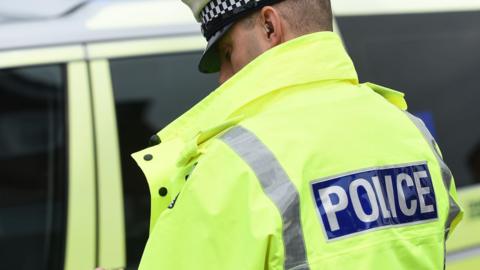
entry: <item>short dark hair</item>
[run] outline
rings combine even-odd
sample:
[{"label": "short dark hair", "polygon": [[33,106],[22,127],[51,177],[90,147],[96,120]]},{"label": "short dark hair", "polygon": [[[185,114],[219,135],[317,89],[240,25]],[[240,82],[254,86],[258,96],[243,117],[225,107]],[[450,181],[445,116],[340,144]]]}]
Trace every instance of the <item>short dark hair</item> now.
[{"label": "short dark hair", "polygon": [[290,25],[295,33],[300,34],[305,34],[320,31],[333,31],[333,18],[330,0],[285,0],[275,5],[278,8],[280,13]]},{"label": "short dark hair", "polygon": [[[280,14],[288,23],[296,34],[301,35],[321,31],[333,31],[333,18],[330,0],[284,0],[280,2],[272,5],[277,8]],[[257,18],[258,12],[255,12],[243,19],[242,22],[246,27],[253,27],[254,23]]]}]

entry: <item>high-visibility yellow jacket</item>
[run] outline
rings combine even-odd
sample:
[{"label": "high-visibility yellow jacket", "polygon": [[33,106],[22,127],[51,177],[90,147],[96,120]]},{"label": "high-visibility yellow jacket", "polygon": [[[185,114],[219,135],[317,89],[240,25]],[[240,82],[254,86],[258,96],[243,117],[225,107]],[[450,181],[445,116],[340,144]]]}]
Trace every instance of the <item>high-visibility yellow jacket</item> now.
[{"label": "high-visibility yellow jacket", "polygon": [[443,269],[446,237],[461,217],[461,211],[456,202],[455,185],[450,171],[443,161],[437,145],[421,121],[408,113],[402,93],[372,84],[359,84],[354,67],[337,35],[330,32],[320,32],[296,38],[266,52],[249,64],[205,99],[159,133],[162,143],[133,155],[148,179],[152,200],[150,234],[139,269],[255,270],[260,269]]}]

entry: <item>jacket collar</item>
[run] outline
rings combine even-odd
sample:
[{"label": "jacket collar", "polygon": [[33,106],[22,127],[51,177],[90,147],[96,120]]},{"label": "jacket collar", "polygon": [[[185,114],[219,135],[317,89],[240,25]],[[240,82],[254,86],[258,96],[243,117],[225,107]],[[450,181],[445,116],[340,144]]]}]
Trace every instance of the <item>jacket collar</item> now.
[{"label": "jacket collar", "polygon": [[158,133],[162,141],[167,141],[176,137],[186,140],[194,136],[201,131],[222,124],[231,114],[244,105],[260,97],[282,88],[303,84],[324,81],[347,81],[353,84],[358,84],[358,78],[352,62],[345,50],[339,37],[332,32],[320,32],[302,36],[289,41],[269,50],[258,57],[196,105]]}]

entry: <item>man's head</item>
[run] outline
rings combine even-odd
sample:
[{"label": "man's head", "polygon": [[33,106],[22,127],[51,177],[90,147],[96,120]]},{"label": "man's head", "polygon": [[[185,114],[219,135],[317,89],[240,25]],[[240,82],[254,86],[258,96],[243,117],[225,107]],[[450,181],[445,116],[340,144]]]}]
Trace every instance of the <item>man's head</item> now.
[{"label": "man's head", "polygon": [[234,23],[227,33],[218,41],[215,48],[220,61],[220,73],[219,80],[221,84],[262,53],[288,40],[310,33],[321,31],[332,31],[332,18],[329,0],[285,0],[270,6],[266,6],[250,14]]},{"label": "man's head", "polygon": [[[225,81],[262,53],[286,41],[306,34],[321,31],[332,31],[332,14],[329,0],[212,0],[202,7],[197,18],[202,21],[203,32],[209,43],[199,66],[201,72],[215,72],[220,71],[220,84]],[[208,1],[206,0],[182,0],[194,10],[199,8],[198,1]]]}]

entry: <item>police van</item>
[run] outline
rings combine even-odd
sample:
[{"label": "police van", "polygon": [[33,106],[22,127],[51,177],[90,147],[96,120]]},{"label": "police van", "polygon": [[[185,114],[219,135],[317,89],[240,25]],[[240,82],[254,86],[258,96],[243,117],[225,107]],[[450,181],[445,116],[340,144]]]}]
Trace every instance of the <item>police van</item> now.
[{"label": "police van", "polygon": [[[178,0],[123,0],[109,1],[59,0],[41,1],[25,0],[27,4],[0,2],[0,247],[1,269],[94,269],[97,265],[109,269],[136,269],[148,235],[149,205],[148,187],[140,171],[131,159],[129,154],[148,146],[148,138],[216,88],[217,76],[200,74],[196,68],[205,43],[188,8]],[[480,128],[478,124],[480,95],[476,88],[476,77],[480,69],[480,57],[477,51],[480,46],[480,3],[466,0],[459,1],[333,0],[337,29],[356,65],[361,80],[387,85],[407,94],[411,112],[422,118],[438,140],[456,177],[460,199],[466,211],[464,220],[448,244],[448,269],[477,269],[480,264],[480,186],[474,184],[475,163],[476,146],[480,140]]]}]

